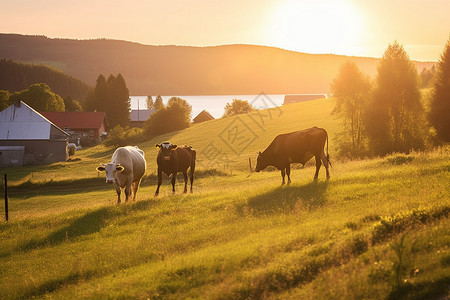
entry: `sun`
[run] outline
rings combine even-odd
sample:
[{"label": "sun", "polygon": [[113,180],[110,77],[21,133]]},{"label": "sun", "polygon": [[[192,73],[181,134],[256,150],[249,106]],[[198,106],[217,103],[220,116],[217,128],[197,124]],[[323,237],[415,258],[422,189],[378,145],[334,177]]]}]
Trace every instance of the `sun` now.
[{"label": "sun", "polygon": [[268,43],[274,46],[290,50],[312,53],[322,53],[351,54],[359,51],[359,44],[363,31],[363,24],[361,16],[357,8],[350,2],[343,0],[330,0],[326,1],[320,0],[286,0],[276,6],[272,21],[269,22],[268,35]]}]

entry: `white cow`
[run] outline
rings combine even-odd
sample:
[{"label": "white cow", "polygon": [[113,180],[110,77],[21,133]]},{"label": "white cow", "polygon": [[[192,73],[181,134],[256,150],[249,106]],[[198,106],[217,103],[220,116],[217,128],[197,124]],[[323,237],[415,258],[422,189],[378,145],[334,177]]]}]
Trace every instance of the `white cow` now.
[{"label": "white cow", "polygon": [[144,156],[144,152],[136,146],[118,147],[112,156],[111,162],[106,164],[102,164],[96,168],[99,171],[105,171],[106,175],[106,183],[114,184],[118,197],[118,203],[122,202],[120,198],[121,193],[121,189],[125,189],[125,193],[126,201],[128,201],[128,197],[131,196],[131,187],[133,190],[133,200],[136,200],[136,194],[138,190],[140,182],[146,170],[146,162]]}]

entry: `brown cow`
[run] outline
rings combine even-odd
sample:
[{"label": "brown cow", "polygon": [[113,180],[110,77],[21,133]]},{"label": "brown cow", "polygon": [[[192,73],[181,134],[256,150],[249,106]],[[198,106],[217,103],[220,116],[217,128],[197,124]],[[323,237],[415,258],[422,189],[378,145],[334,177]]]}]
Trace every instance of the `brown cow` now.
[{"label": "brown cow", "polygon": [[188,146],[179,147],[168,142],[164,142],[154,146],[160,149],[157,157],[158,173],[158,185],[154,196],[158,196],[161,183],[162,183],[162,172],[169,176],[172,175],[172,192],[175,193],[175,184],[177,172],[182,172],[185,180],[184,193],[187,193],[187,181],[188,183],[187,169],[190,168],[190,192],[193,193],[193,186],[196,155],[196,151],[192,147]]},{"label": "brown cow", "polygon": [[[329,177],[329,164],[331,165],[328,153],[328,136],[326,130],[321,128],[314,127],[305,130],[284,134],[278,135],[266,149],[258,154],[257,159],[257,164],[254,171],[258,172],[264,169],[269,165],[281,170],[282,184],[285,184],[285,173],[288,177],[288,184],[291,183],[290,176],[290,163],[299,163],[304,164],[314,156],[316,161],[316,171],[314,176],[314,180],[317,180],[322,161],[325,167],[327,180]],[[327,144],[327,155],[325,155],[324,151],[325,141]]]}]

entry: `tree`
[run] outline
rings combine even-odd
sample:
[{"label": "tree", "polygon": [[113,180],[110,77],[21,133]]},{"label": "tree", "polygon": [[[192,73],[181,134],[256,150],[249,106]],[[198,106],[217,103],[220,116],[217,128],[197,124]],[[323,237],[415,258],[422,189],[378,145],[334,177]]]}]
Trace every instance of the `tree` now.
[{"label": "tree", "polygon": [[164,105],[162,97],[159,95],[158,95],[155,100],[153,105],[153,109],[159,110],[158,109],[164,108]]},{"label": "tree", "polygon": [[73,97],[68,96],[67,97],[62,100],[64,100],[65,110],[68,111],[78,111],[78,112],[82,111],[82,108],[80,104],[77,100],[72,98]]},{"label": "tree", "polygon": [[93,90],[89,91],[83,103],[83,107],[84,111],[98,111],[105,112],[109,124],[109,128],[113,128],[118,125],[125,127],[129,126],[130,114],[129,92],[124,79],[120,73],[115,77],[111,74],[106,81],[105,75],[100,74],[97,80],[96,86]]},{"label": "tree", "polygon": [[341,135],[340,147],[340,152],[350,156],[359,156],[363,155],[364,150],[364,112],[370,92],[371,85],[368,77],[363,74],[353,62],[346,62],[341,65],[338,75],[331,84],[331,92],[336,100],[336,104],[333,113],[339,115],[343,120],[343,131]]},{"label": "tree", "polygon": [[28,89],[12,94],[8,100],[10,104],[20,100],[26,103],[34,109],[38,111],[44,111],[42,112],[53,111],[65,111],[64,100],[60,96],[56,94],[51,91],[49,86],[43,83],[39,83],[31,85]]},{"label": "tree", "polygon": [[429,69],[425,68],[420,72],[421,89],[422,88],[428,88],[432,82],[434,77],[436,73],[436,69],[434,65]]},{"label": "tree", "polygon": [[227,103],[224,109],[225,111],[223,117],[225,117],[242,114],[250,112],[255,110],[249,103],[248,101],[244,100],[237,99],[233,99],[231,103]]},{"label": "tree", "polygon": [[436,130],[438,138],[446,142],[450,142],[450,39],[449,39],[442,54],[438,64],[437,73],[434,83],[434,90],[432,99],[430,105],[430,111],[429,118],[430,122]]},{"label": "tree", "polygon": [[424,110],[420,100],[420,94],[418,76],[417,71],[415,66],[409,58],[403,47],[397,42],[389,45],[378,65],[378,73],[376,79],[376,84],[371,101],[367,107],[366,118],[366,126],[369,139],[369,148],[377,155],[384,155],[394,152],[402,152],[407,153],[413,149],[419,150],[424,148],[426,132]]},{"label": "tree", "polygon": [[150,109],[154,109],[154,104],[153,99],[151,95],[150,95],[146,97],[148,98],[146,100],[147,108],[147,109],[152,110]]},{"label": "tree", "polygon": [[186,100],[176,97],[172,97],[168,102],[166,107],[162,107],[155,112],[150,115],[149,119],[145,122],[144,127],[144,132],[148,137],[152,137],[166,133],[186,128],[190,126],[190,120],[192,112],[192,108]]},{"label": "tree", "polygon": [[10,95],[9,91],[5,90],[0,90],[0,111],[4,110],[6,108],[10,105],[12,105],[9,102]]}]

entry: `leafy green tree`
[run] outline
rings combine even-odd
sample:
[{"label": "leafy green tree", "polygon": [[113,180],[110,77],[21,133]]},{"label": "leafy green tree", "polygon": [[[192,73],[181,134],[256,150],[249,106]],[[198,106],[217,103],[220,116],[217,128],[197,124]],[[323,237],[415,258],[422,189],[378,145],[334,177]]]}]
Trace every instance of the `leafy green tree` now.
[{"label": "leafy green tree", "polygon": [[80,104],[77,100],[72,98],[73,97],[67,96],[69,97],[64,98],[65,110],[68,111],[76,111],[81,112],[82,110],[82,108]]},{"label": "leafy green tree", "polygon": [[418,74],[415,66],[408,56],[403,47],[397,42],[389,45],[378,65],[378,71],[373,96],[367,108],[366,117],[366,126],[369,139],[369,148],[377,155],[385,155],[394,152],[399,152],[408,153],[413,149],[418,150],[423,149],[425,145],[426,127],[425,116],[423,107],[420,101],[421,96],[419,88]]},{"label": "leafy green tree", "polygon": [[155,100],[153,105],[153,109],[159,110],[158,109],[164,108],[164,105],[162,97],[159,95],[158,95]]},{"label": "leafy green tree", "polygon": [[190,119],[192,112],[192,108],[186,100],[176,97],[172,97],[168,102],[166,107],[161,108],[154,112],[150,117],[144,124],[144,132],[148,137],[152,137],[166,133],[186,128],[190,126]]},{"label": "leafy green tree", "polygon": [[4,110],[6,108],[10,105],[12,105],[9,102],[10,95],[9,91],[5,90],[0,90],[0,111]]},{"label": "leafy green tree", "polygon": [[225,111],[223,117],[225,117],[237,115],[246,113],[251,112],[255,110],[249,103],[248,101],[239,99],[233,99],[231,103],[227,103],[224,109]]},{"label": "leafy green tree", "polygon": [[364,139],[364,112],[367,104],[367,100],[370,95],[371,84],[369,78],[361,72],[353,62],[346,62],[341,65],[338,75],[331,84],[331,91],[336,101],[335,107],[332,113],[339,115],[343,121],[343,131],[339,143],[339,152],[344,155],[353,157],[363,155],[365,151]]},{"label": "leafy green tree", "polygon": [[31,85],[28,89],[15,93],[10,96],[9,102],[13,103],[20,100],[26,103],[34,109],[38,111],[65,111],[64,100],[60,96],[56,94],[51,91],[49,86],[43,83]]},{"label": "leafy green tree", "polygon": [[151,95],[150,95],[146,97],[148,98],[146,100],[147,108],[147,109],[152,110],[150,109],[154,109],[154,104],[153,99]]},{"label": "leafy green tree", "polygon": [[429,119],[431,123],[436,130],[437,135],[442,141],[449,142],[450,140],[450,40],[449,38],[439,61],[436,78],[434,82],[434,91],[430,106],[430,110]]}]

